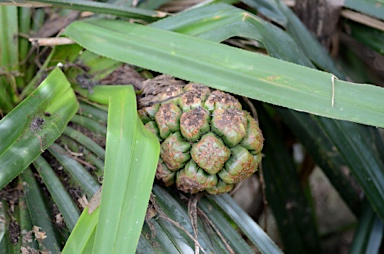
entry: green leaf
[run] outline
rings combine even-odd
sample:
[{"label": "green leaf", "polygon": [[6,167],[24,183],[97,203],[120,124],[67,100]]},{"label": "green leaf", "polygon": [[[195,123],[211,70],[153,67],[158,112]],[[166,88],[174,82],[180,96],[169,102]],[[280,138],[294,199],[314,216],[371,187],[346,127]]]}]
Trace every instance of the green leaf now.
[{"label": "green leaf", "polygon": [[91,253],[93,248],[94,240],[100,209],[98,206],[93,212],[89,212],[89,207],[86,207],[83,211],[74,229],[71,233],[64,247],[62,252],[63,254],[82,253],[86,254],[87,253]]},{"label": "green leaf", "polygon": [[47,205],[44,195],[41,191],[41,189],[33,175],[33,174],[30,168],[27,168],[21,175],[23,183],[23,188],[33,225],[40,227],[39,232],[43,232],[38,241],[40,250],[43,251],[49,251],[53,253],[59,253],[62,247],[59,235],[57,230],[51,220],[51,212]]},{"label": "green leaf", "polygon": [[[147,238],[141,234],[138,243],[136,253],[139,254],[144,253],[142,254],[153,253],[160,253],[156,251],[155,250],[155,249]],[[167,252],[163,252],[161,253],[165,253]]]},{"label": "green leaf", "polygon": [[92,119],[87,117],[78,115],[77,114],[72,117],[71,122],[79,125],[84,127],[97,134],[101,134],[101,135],[105,136],[106,134],[107,129],[105,125],[103,125]]},{"label": "green leaf", "polygon": [[[32,69],[31,65],[27,68],[29,69],[27,74],[31,77],[28,84],[21,92],[20,97],[22,99],[31,94],[41,82],[42,79],[48,74],[46,70],[53,68],[60,63],[64,63],[73,61],[77,55],[83,49],[76,44],[71,45],[63,45],[54,47],[37,73],[35,73],[35,65]],[[37,30],[43,25],[38,23],[44,21],[45,16],[44,12],[40,14],[42,9],[34,9],[33,25],[37,24]],[[30,57],[36,57],[34,54]]]},{"label": "green leaf", "polygon": [[66,73],[68,79],[72,81],[71,83],[75,83],[79,85],[84,88],[88,88],[89,91],[91,91],[93,86],[100,80],[105,77],[112,72],[122,65],[122,63],[109,58],[103,57],[92,52],[86,50],[80,54],[76,54],[76,59],[73,60],[88,70],[85,72],[80,68],[70,68]]},{"label": "green leaf", "polygon": [[283,249],[289,253],[320,253],[320,243],[315,219],[312,210],[301,185],[297,174],[295,165],[292,157],[285,148],[280,134],[273,121],[262,108],[258,108],[258,115],[263,133],[267,139],[263,151],[267,155],[263,160],[263,173],[268,203],[272,210],[278,226],[281,238],[285,248]]},{"label": "green leaf", "polygon": [[171,30],[176,32],[195,36],[200,38],[218,42],[223,41],[232,37],[239,37],[251,39],[259,41],[268,52],[270,56],[302,65],[307,66],[313,66],[290,36],[279,28],[263,20],[259,17],[243,10],[226,4],[215,4],[182,12],[172,17],[167,18],[151,24],[150,26],[167,30]]},{"label": "green leaf", "polygon": [[35,167],[45,184],[53,199],[64,218],[64,219],[69,230],[73,229],[80,215],[80,211],[60,180],[48,163],[42,156],[39,156],[34,162]]},{"label": "green leaf", "polygon": [[[193,230],[192,230],[189,217],[187,215],[187,219],[183,218],[183,215],[179,211],[184,212],[176,201],[173,200],[169,193],[159,186],[155,184],[153,187],[153,190],[155,197],[156,204],[160,207],[161,211],[168,216],[170,215],[173,222],[177,218],[182,218],[182,220],[177,222],[182,226],[193,236]],[[167,234],[177,249],[179,253],[192,253],[194,248],[194,244],[190,237],[183,231],[178,227],[173,224],[165,218],[159,217],[157,221],[161,227]],[[176,205],[174,208],[169,209],[172,205]]]},{"label": "green leaf", "polygon": [[148,9],[155,9],[169,2],[171,2],[171,0],[147,0],[145,1],[141,1],[138,5],[139,8]]},{"label": "green leaf", "polygon": [[[22,34],[28,34],[30,31],[31,21],[31,15],[32,11],[31,8],[27,8],[21,7],[18,10],[19,16],[18,14],[19,32]],[[19,60],[20,62],[25,61],[29,50],[31,45],[27,38],[22,38],[24,37],[19,36]],[[22,64],[21,68],[26,68],[26,66]]]},{"label": "green leaf", "polygon": [[[158,212],[164,214],[167,218],[159,215],[158,221],[161,226],[168,234],[178,249],[180,253],[187,253],[197,248],[191,237],[195,237],[202,249],[208,253],[226,253],[228,251],[222,243],[217,237],[216,233],[208,234],[207,225],[202,224],[201,218],[197,218],[197,222],[196,229],[198,233],[196,238],[191,221],[191,216],[181,200],[177,198],[177,193],[173,193],[173,196],[165,189],[155,184],[153,188],[154,200],[156,203],[155,209],[159,209]],[[180,226],[175,226],[170,220],[177,222]],[[180,227],[184,229],[183,231]]]},{"label": "green leaf", "polygon": [[[197,38],[120,21],[100,20],[86,20],[72,23],[66,30],[65,34],[88,49],[101,55],[196,82],[205,84],[212,87],[274,104],[328,117],[364,123],[375,126],[384,126],[383,118],[384,114],[383,99],[384,89],[369,85],[355,84],[339,80],[334,80],[334,89],[332,93],[332,75],[268,57]],[[334,93],[334,107],[332,107],[332,97]]]},{"label": "green leaf", "polygon": [[340,71],[338,69],[335,63],[330,56],[327,51],[319,42],[308,30],[305,26],[295,14],[292,10],[279,0],[277,0],[281,11],[284,13],[288,21],[287,25],[285,27],[287,31],[298,44],[299,46],[304,52],[309,59],[317,66],[321,69],[334,74],[340,78],[344,78],[344,74]]},{"label": "green leaf", "polygon": [[63,166],[70,174],[81,186],[87,194],[89,196],[93,196],[100,187],[100,186],[96,179],[78,162],[74,159],[70,157],[64,149],[60,146],[54,143],[47,149]]},{"label": "green leaf", "polygon": [[77,112],[81,115],[86,116],[94,120],[95,120],[104,125],[106,125],[108,119],[108,115],[107,111],[102,110],[95,107],[86,103],[84,103],[80,102],[79,112]]},{"label": "green leaf", "polygon": [[10,237],[9,225],[10,221],[9,215],[7,213],[9,208],[6,200],[1,199],[0,202],[0,252],[3,253],[12,253],[12,243]]},{"label": "green leaf", "polygon": [[263,0],[243,0],[240,2],[242,2],[253,8],[265,16],[274,21],[284,26],[286,25],[287,21],[287,19],[284,14],[280,9],[278,3],[277,5],[277,1]]},{"label": "green leaf", "polygon": [[347,32],[354,38],[361,43],[371,48],[381,54],[384,55],[384,32],[355,22],[349,21],[347,21],[343,23],[347,27]]},{"label": "green leaf", "polygon": [[[25,84],[29,82],[30,79],[32,79],[32,75],[34,74],[37,67],[36,65],[30,63],[28,60],[33,59],[33,54],[29,53],[32,45],[26,37],[19,36],[18,41],[19,39],[19,67],[22,74],[22,81],[19,82],[18,86],[24,88]],[[31,20],[32,13],[32,9],[30,8],[19,7],[18,10],[19,31],[19,35],[23,34],[30,34],[31,28],[30,30],[32,19]]]},{"label": "green leaf", "polygon": [[345,7],[370,15],[384,20],[384,4],[382,0],[345,0],[344,3],[344,7]]},{"label": "green leaf", "polygon": [[159,145],[156,137],[147,131],[137,118],[135,94],[131,86],[97,86],[89,97],[98,102],[109,104],[105,174],[104,178],[101,205],[90,215],[87,207],[83,212],[64,249],[63,253],[88,253],[92,250],[103,253],[113,251],[117,253],[133,253],[136,248],[142,226],[159,155]]},{"label": "green leaf", "polygon": [[343,73],[339,71],[336,65],[328,53],[323,47],[306,28],[292,10],[285,5],[282,1],[278,0],[273,1],[257,0],[243,0],[241,1],[247,4],[265,16],[275,21],[284,27],[287,32],[296,42],[305,54],[315,65],[324,70],[335,74],[340,78],[344,77]]},{"label": "green leaf", "polygon": [[55,69],[51,73],[33,93],[0,121],[0,189],[18,175],[23,170],[56,139],[60,136],[68,122],[77,111],[78,105],[75,95],[64,75],[59,69]]},{"label": "green leaf", "polygon": [[[365,82],[374,84],[377,79],[379,83],[383,79],[377,78],[377,74],[373,72],[369,65],[362,61],[361,55],[356,51],[356,47],[349,43],[344,43],[346,44],[342,44],[338,54],[339,54],[340,58],[338,58],[338,64],[350,79],[356,82]],[[365,48],[366,51],[370,49]]]},{"label": "green leaf", "polygon": [[384,162],[375,152],[374,143],[374,139],[371,138],[365,126],[343,121],[334,121],[331,119],[316,117],[316,120],[338,150],[350,169],[352,174],[356,180],[364,190],[368,200],[370,201],[372,207],[379,217],[384,221],[384,187],[383,183],[384,175]]},{"label": "green leaf", "polygon": [[219,206],[224,212],[228,216],[232,219],[248,238],[251,242],[257,246],[261,253],[283,253],[263,230],[264,229],[260,228],[252,218],[248,216],[244,210],[238,206],[236,202],[227,194],[222,195],[209,195],[207,199],[211,200]]},{"label": "green leaf", "polygon": [[21,248],[23,240],[20,236],[23,234],[22,228],[21,221],[21,216],[23,216],[21,209],[20,210],[21,207],[18,202],[16,205],[12,204],[12,206],[13,206],[11,210],[8,210],[10,214],[11,220],[12,223],[10,229],[9,227],[9,231],[13,231],[15,228],[19,230],[20,234],[16,237],[13,235],[12,243],[13,247],[13,253],[17,254],[20,253]]},{"label": "green leaf", "polygon": [[[115,15],[122,17],[129,18],[134,18],[146,20],[155,20],[162,17],[166,16],[167,14],[163,12],[158,11],[154,11],[136,8],[119,6],[112,4],[100,2],[93,1],[75,0],[35,0],[32,2],[39,3],[46,3],[55,7],[58,7],[70,9],[84,11],[90,11],[96,13]],[[8,4],[18,5],[27,4],[31,1],[21,0],[0,0],[0,5],[2,1]]]},{"label": "green leaf", "polygon": [[80,143],[86,147],[102,159],[106,158],[105,157],[105,152],[103,148],[90,138],[78,131],[72,128],[67,126],[64,131],[63,133],[68,136]]},{"label": "green leaf", "polygon": [[206,215],[212,222],[225,239],[228,239],[227,243],[232,247],[234,252],[243,254],[248,253],[254,253],[252,249],[249,246],[239,234],[232,226],[227,218],[219,211],[218,207],[215,206],[212,201],[210,201],[206,198],[202,198],[199,202],[199,206]]},{"label": "green leaf", "polygon": [[0,26],[0,31],[2,35],[1,40],[0,48],[1,52],[0,65],[3,68],[2,71],[18,70],[18,60],[19,62],[18,55],[19,57],[18,48],[18,38],[17,40],[18,32],[18,15],[17,7],[11,6],[0,6],[0,14],[1,19]]},{"label": "green leaf", "polygon": [[[105,253],[109,252],[124,253],[132,253],[135,251],[143,223],[153,182],[160,149],[157,138],[146,130],[137,116],[135,94],[132,86],[119,86],[119,91],[109,98],[109,106],[105,172],[104,177],[99,220],[95,238],[94,253]],[[96,95],[98,87],[93,90]]]},{"label": "green leaf", "polygon": [[76,153],[80,153],[84,155],[85,161],[86,161],[90,163],[94,166],[96,167],[96,171],[92,172],[98,176],[96,177],[101,177],[103,176],[104,166],[104,161],[96,156],[96,155],[72,139],[64,135],[60,137],[60,145],[65,147],[66,146],[72,151]]},{"label": "green leaf", "polygon": [[353,254],[366,253],[380,253],[380,244],[382,243],[384,227],[383,223],[382,223],[377,215],[374,212],[369,204],[365,201],[366,205],[358,225],[355,231],[355,233],[351,248],[349,253]]},{"label": "green leaf", "polygon": [[17,7],[11,6],[0,6],[0,16],[1,20],[0,25],[0,34],[2,35],[0,38],[0,104],[0,113],[3,112],[7,113],[12,110],[17,100],[16,75],[20,75],[18,65],[19,60],[18,58],[19,54],[18,49],[18,30]]},{"label": "green leaf", "polygon": [[343,169],[346,165],[338,150],[335,150],[333,143],[324,132],[315,119],[317,117],[315,116],[304,113],[296,112],[292,110],[276,107],[275,106],[276,111],[285,123],[304,146],[305,148],[324,172],[329,180],[355,215],[360,215],[361,211],[361,204],[360,191],[356,188],[354,179],[352,179],[346,175]]},{"label": "green leaf", "polygon": [[[31,235],[32,241],[28,241],[28,240],[25,236],[32,228],[32,223],[30,215],[25,197],[25,195],[20,195],[18,200],[19,208],[19,223],[21,235],[22,236],[21,241],[21,246],[25,248],[29,247],[33,249],[38,249],[37,242],[36,242],[34,237],[32,236]],[[18,184],[22,184],[21,178],[19,176],[18,180]]]},{"label": "green leaf", "polygon": [[175,245],[172,241],[171,237],[166,230],[163,229],[155,217],[155,218],[150,219],[149,221],[152,225],[152,230],[148,225],[148,223],[144,223],[143,228],[141,234],[142,237],[140,238],[138,247],[136,251],[137,253],[141,253],[145,254],[150,253],[145,250],[141,249],[140,246],[142,239],[143,238],[147,239],[148,237],[152,247],[155,249],[155,253],[161,253],[165,254],[172,253],[177,253],[179,252]]}]

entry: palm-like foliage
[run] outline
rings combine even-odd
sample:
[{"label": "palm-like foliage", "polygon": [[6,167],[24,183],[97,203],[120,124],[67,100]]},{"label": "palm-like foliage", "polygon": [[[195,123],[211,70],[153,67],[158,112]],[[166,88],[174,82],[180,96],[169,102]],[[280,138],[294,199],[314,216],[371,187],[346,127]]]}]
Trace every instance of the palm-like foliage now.
[{"label": "palm-like foliage", "polygon": [[[36,249],[58,252],[71,253],[109,252],[124,253],[140,252],[185,253],[198,249],[215,253],[252,253],[249,243],[264,253],[281,252],[253,220],[240,209],[229,196],[186,197],[172,189],[165,189],[155,184],[150,197],[159,150],[157,141],[137,119],[135,94],[132,86],[93,86],[124,63],[130,64],[144,76],[151,77],[156,72],[169,74],[179,78],[200,83],[252,99],[251,108],[256,107],[266,143],[262,174],[265,185],[265,194],[278,226],[283,250],[289,253],[320,252],[322,245],[308,180],[312,167],[298,166],[284,143],[286,138],[280,131],[290,129],[292,136],[304,146],[308,154],[320,167],[358,220],[351,252],[377,252],[382,240],[384,213],[383,155],[384,151],[381,130],[360,124],[383,128],[383,89],[377,86],[357,84],[341,80],[346,76],[361,82],[378,82],[381,74],[365,67],[359,57],[346,45],[336,63],[305,28],[289,8],[279,1],[244,1],[237,7],[226,4],[204,3],[173,16],[164,12],[149,10],[171,1],[141,1],[133,9],[132,4],[113,1],[102,3],[83,1],[36,1],[77,10],[99,13],[98,18],[73,22],[63,33],[78,44],[57,46],[45,56],[44,62],[38,69],[28,61],[44,59],[20,34],[31,34],[41,26],[45,15],[43,10],[0,5],[1,50],[0,109],[5,116],[0,123],[0,185],[2,189],[0,211],[0,248],[5,253]],[[382,31],[342,19],[348,40],[357,40],[379,57],[384,52]],[[376,17],[380,28],[382,13],[362,1],[346,1],[344,6]],[[99,188],[102,179],[103,184],[102,195],[96,194],[79,218],[82,200],[90,199]],[[279,27],[258,17],[255,11],[278,23]],[[62,226],[52,223],[52,208],[58,222]],[[246,236],[249,245],[240,237],[237,228]],[[26,236],[23,240],[19,232],[28,232]],[[128,22],[125,18],[134,18],[134,22]],[[366,72],[374,73],[367,78]],[[315,66],[324,71],[314,70]]]}]

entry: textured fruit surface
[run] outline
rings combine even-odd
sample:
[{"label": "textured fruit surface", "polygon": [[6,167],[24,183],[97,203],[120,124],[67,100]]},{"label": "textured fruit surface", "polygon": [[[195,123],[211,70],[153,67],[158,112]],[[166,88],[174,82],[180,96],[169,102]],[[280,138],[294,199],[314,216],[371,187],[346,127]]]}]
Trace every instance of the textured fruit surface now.
[{"label": "textured fruit surface", "polygon": [[235,184],[250,176],[256,171],[261,159],[261,152],[264,140],[257,122],[248,112],[243,110],[238,100],[231,95],[218,90],[212,91],[207,87],[203,85],[192,83],[186,84],[169,76],[162,75],[153,79],[143,82],[143,96],[139,100],[139,116],[147,128],[157,136],[161,144],[161,156],[157,169],[156,178],[168,186],[176,184],[177,188],[185,192],[194,193],[201,191],[206,191],[212,194],[218,194],[231,191]]}]

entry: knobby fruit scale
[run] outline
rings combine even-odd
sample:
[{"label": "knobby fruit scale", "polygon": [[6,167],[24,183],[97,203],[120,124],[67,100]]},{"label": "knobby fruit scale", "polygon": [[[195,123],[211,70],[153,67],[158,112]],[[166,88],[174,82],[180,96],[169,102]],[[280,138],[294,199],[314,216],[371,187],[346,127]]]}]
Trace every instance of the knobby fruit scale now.
[{"label": "knobby fruit scale", "polygon": [[238,100],[231,95],[217,90],[212,91],[204,85],[192,83],[186,84],[169,76],[162,75],[153,79],[144,81],[142,85],[143,92],[139,102],[139,115],[146,128],[157,136],[161,144],[161,152],[156,174],[156,178],[168,186],[175,183],[179,190],[189,193],[196,193],[200,191],[206,191],[212,194],[218,194],[231,191],[235,184],[251,176],[257,169],[262,157],[261,152],[264,140],[257,121],[247,111],[243,110]]}]

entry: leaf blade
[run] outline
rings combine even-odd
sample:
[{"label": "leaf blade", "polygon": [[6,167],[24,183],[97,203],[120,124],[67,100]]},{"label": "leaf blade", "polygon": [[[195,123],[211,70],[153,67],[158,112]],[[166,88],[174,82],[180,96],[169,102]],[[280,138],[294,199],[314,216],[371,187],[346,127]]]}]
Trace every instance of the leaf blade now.
[{"label": "leaf blade", "polygon": [[149,24],[154,27],[186,34],[213,41],[220,42],[233,37],[240,37],[255,40],[261,42],[263,47],[267,50],[269,55],[273,57],[306,66],[313,66],[290,36],[282,30],[253,14],[226,4],[215,4],[186,11],[174,16]]},{"label": "leaf blade", "polygon": [[380,19],[384,19],[384,9],[383,2],[379,0],[345,0],[344,3],[344,7],[346,7],[378,18]]},{"label": "leaf blade", "polygon": [[[128,18],[140,18],[146,20],[155,20],[161,17],[167,16],[166,13],[162,12],[136,8],[130,7],[117,6],[112,4],[100,2],[91,1],[63,0],[36,0],[32,2],[39,3],[45,3],[52,6],[71,9],[75,10],[86,11],[91,11],[97,13],[108,14],[115,15]],[[29,1],[20,0],[14,1],[2,0],[1,2],[6,2],[10,3],[14,5],[28,3]]]},{"label": "leaf blade", "polygon": [[269,205],[272,210],[277,223],[282,241],[284,245],[284,250],[289,253],[293,252],[298,253],[320,253],[320,243],[317,226],[315,220],[313,211],[301,185],[293,159],[284,146],[282,137],[268,113],[260,107],[258,113],[263,134],[268,138],[265,143],[263,150],[267,156],[263,160],[263,175],[267,200]]},{"label": "leaf blade", "polygon": [[350,251],[351,254],[366,253],[379,253],[380,245],[382,241],[383,236],[384,226],[377,215],[375,214],[370,205],[366,201],[366,205],[357,227]]},{"label": "leaf blade", "polygon": [[326,175],[329,180],[339,193],[346,203],[354,213],[355,215],[359,216],[361,212],[361,194],[355,185],[354,179],[353,179],[341,170],[345,167],[345,163],[339,152],[333,146],[332,142],[315,120],[315,116],[286,109],[276,107],[278,114],[299,140],[303,144],[305,148]]},{"label": "leaf blade", "polygon": [[56,68],[50,74],[35,91],[12,111],[0,121],[0,137],[1,141],[0,146],[0,189],[15,177],[24,169],[55,140],[60,136],[68,122],[77,110],[78,104],[74,93],[64,75],[60,70]]},{"label": "leaf blade", "polygon": [[316,120],[328,136],[336,148],[337,148],[347,164],[356,180],[364,190],[368,200],[370,201],[372,207],[379,217],[384,221],[384,185],[382,184],[384,177],[384,173],[382,169],[384,168],[384,162],[376,155],[374,151],[368,135],[365,126],[343,121],[334,121],[330,119],[319,117],[315,117]]},{"label": "leaf blade", "polygon": [[[79,22],[74,22],[66,29],[65,34],[90,50],[102,55],[192,81],[205,84],[215,88],[267,102],[323,116],[352,121],[383,127],[384,105],[383,106],[384,89],[368,85],[355,84],[339,80],[334,81],[335,90],[332,91],[332,75],[242,50],[195,38],[152,28],[115,21],[97,20],[90,20]],[[334,93],[336,98],[332,108],[332,97]],[[107,42],[110,47],[104,47]],[[102,40],[101,44],[96,42]]]},{"label": "leaf blade", "polygon": [[[156,168],[160,147],[156,137],[147,131],[137,117],[135,94],[132,86],[124,86],[119,88],[119,92],[110,99],[109,106],[107,140],[105,172],[104,177],[99,220],[95,238],[95,244],[93,250],[96,253],[105,253],[111,251],[118,253],[134,253],[138,242],[148,203]],[[113,240],[109,241],[103,241],[108,238]],[[96,87],[94,93],[98,93]],[[145,150],[145,154],[141,153]],[[109,209],[113,207],[116,209]]]},{"label": "leaf blade", "polygon": [[283,253],[263,230],[256,223],[256,222],[245,213],[227,193],[222,195],[211,195],[207,197],[224,210],[224,212],[236,222],[242,230],[247,237],[255,244],[262,253]]},{"label": "leaf blade", "polygon": [[51,195],[63,216],[65,221],[68,228],[72,231],[80,215],[80,211],[66,190],[64,186],[54,172],[46,160],[40,155],[34,162],[35,167],[37,171],[38,171]]},{"label": "leaf blade", "polygon": [[[48,250],[54,253],[59,253],[62,246],[58,232],[54,225],[50,219],[50,212],[44,200],[45,198],[35,178],[31,169],[27,168],[21,175],[22,181],[25,182],[23,188],[26,198],[27,204],[30,214],[33,225],[41,228],[39,232],[43,233],[39,240],[39,247],[41,251]],[[44,238],[45,233],[47,237]]]}]

